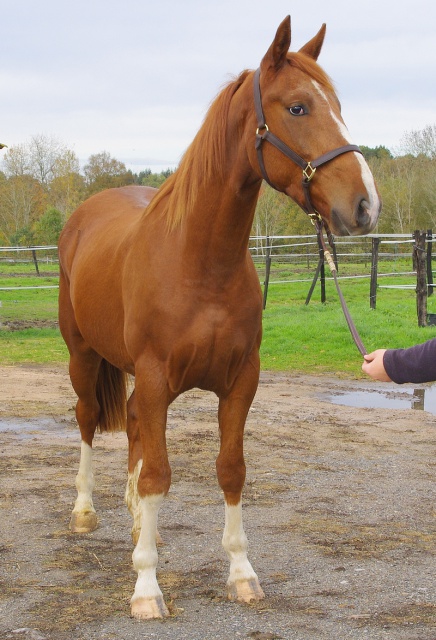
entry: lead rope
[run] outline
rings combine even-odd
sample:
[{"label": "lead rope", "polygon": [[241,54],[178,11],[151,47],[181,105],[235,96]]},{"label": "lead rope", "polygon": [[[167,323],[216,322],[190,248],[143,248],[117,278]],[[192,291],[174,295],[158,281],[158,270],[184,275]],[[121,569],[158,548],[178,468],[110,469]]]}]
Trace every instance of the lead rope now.
[{"label": "lead rope", "polygon": [[[347,305],[339,285],[336,266],[331,254],[326,246],[323,233],[323,226],[325,226],[322,218],[311,218],[315,228],[326,260],[333,277],[338,295],[340,300],[342,309],[348,326],[356,346],[362,356],[366,355],[368,353],[362,341],[348,309]],[[326,231],[329,243],[333,250],[333,239],[330,231],[326,226]]]}]

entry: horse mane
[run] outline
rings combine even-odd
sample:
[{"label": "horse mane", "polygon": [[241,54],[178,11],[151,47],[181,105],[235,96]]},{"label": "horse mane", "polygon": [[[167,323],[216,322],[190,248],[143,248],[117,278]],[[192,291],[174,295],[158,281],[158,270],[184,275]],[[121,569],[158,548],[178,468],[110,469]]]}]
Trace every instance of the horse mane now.
[{"label": "horse mane", "polygon": [[197,134],[183,156],[178,168],[164,183],[145,210],[147,216],[155,210],[163,200],[167,199],[162,212],[166,217],[169,232],[177,227],[191,210],[195,202],[202,183],[214,177],[222,177],[225,164],[226,136],[226,126],[231,99],[242,84],[250,72],[245,70],[239,76],[228,83],[220,92],[212,103]]}]

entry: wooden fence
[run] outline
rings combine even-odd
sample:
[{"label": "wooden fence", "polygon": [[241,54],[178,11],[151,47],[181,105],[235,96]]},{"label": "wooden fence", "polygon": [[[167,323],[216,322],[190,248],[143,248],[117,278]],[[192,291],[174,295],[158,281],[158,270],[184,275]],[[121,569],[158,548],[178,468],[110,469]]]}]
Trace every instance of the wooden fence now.
[{"label": "wooden fence", "polygon": [[[436,324],[436,314],[427,314],[427,298],[433,294],[433,275],[432,264],[433,237],[431,229],[426,231],[416,231],[412,234],[389,234],[339,238],[335,238],[333,252],[341,280],[363,278],[369,279],[369,304],[372,309],[376,308],[378,292],[383,289],[393,288],[416,289],[418,325],[423,326],[429,323]],[[326,302],[326,272],[322,247],[319,244],[316,235],[304,236],[257,236],[250,238],[250,251],[258,270],[260,279],[263,284],[264,308],[266,307],[269,286],[280,283],[308,282],[307,305],[311,299],[316,283],[320,282],[321,301]],[[57,262],[57,248],[54,246],[0,247],[0,263],[33,262],[37,276],[42,263]],[[410,284],[384,284],[383,279],[388,276],[401,276],[410,278]],[[380,262],[393,265],[390,272],[380,272]],[[411,269],[404,271],[404,264],[411,263]],[[360,270],[355,268],[360,264]]]},{"label": "wooden fence", "polygon": [[[428,323],[436,324],[436,315],[427,313],[427,297],[433,294],[433,286],[432,253],[433,243],[432,231],[416,231],[412,234],[397,234],[373,235],[358,237],[336,238],[333,247],[334,258],[342,280],[350,278],[369,278],[369,307],[375,310],[378,290],[392,288],[415,289],[417,300],[417,313],[419,326],[424,326]],[[319,280],[322,302],[326,302],[326,292],[325,283],[327,279],[322,248],[319,244],[315,235],[308,236],[269,236],[251,238],[250,250],[260,273],[259,265],[264,266],[264,309],[266,305],[269,285],[285,283],[307,282],[310,286],[306,300],[306,305],[310,301],[316,284]],[[295,270],[292,279],[280,278],[280,266],[293,264],[307,267],[305,276],[301,270]],[[410,278],[411,284],[383,284],[383,278],[401,276]],[[388,272],[380,272],[380,260],[385,264],[400,263],[400,268],[392,269]],[[355,266],[359,261],[361,265],[361,273],[347,273],[347,263]],[[410,270],[404,270],[404,266],[409,261],[411,266]],[[271,278],[272,273],[276,279]]]}]

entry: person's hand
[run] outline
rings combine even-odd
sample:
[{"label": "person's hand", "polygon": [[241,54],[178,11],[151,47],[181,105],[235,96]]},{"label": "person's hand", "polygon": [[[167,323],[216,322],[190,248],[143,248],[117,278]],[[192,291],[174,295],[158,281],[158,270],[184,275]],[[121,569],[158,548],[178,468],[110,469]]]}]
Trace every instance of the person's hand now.
[{"label": "person's hand", "polygon": [[369,354],[364,355],[364,362],[362,365],[362,371],[377,381],[386,382],[390,382],[392,381],[386,372],[384,367],[383,356],[387,349],[378,349]]}]

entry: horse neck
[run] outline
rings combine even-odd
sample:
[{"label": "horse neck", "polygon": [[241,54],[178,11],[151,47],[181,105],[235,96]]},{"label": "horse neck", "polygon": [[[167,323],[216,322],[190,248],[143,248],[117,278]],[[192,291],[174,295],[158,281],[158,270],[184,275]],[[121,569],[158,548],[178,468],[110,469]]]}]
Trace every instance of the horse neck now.
[{"label": "horse neck", "polygon": [[218,266],[222,272],[234,270],[246,260],[247,251],[259,189],[261,183],[259,179],[255,179],[241,171],[233,170],[221,180],[211,180],[203,185],[189,218],[182,223],[183,233],[186,240],[186,247],[189,252],[195,246],[196,255],[199,259],[198,264],[205,264]]},{"label": "horse neck", "polygon": [[247,106],[251,100],[251,84],[248,79],[233,95],[226,118],[225,141],[220,143],[220,165],[216,171],[209,171],[205,173],[192,210],[182,224],[189,245],[195,244],[198,254],[203,256],[210,263],[220,264],[221,269],[232,268],[246,260],[247,251],[261,180],[254,172],[249,161],[242,132],[249,113]]}]

